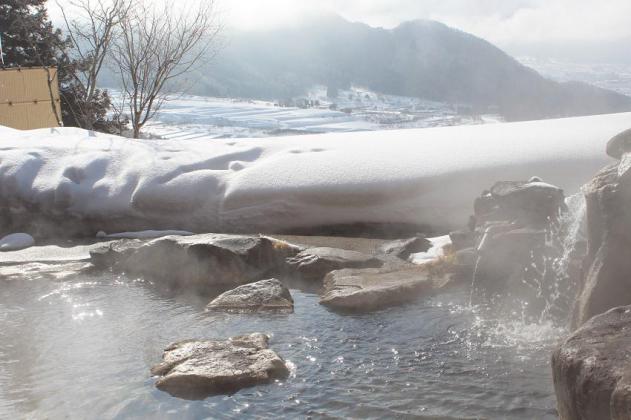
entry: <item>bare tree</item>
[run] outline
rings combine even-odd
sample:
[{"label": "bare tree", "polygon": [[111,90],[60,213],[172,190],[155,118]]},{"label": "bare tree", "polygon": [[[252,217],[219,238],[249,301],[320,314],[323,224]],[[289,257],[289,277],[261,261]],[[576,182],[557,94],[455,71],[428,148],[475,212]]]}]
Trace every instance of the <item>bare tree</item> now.
[{"label": "bare tree", "polygon": [[[99,75],[109,54],[114,39],[120,34],[119,26],[131,10],[132,0],[71,0],[63,7],[57,2],[64,19],[68,36],[73,46],[73,56],[68,61],[73,63],[73,71],[69,73],[73,79],[74,94],[80,96],[82,100],[66,101],[75,120],[84,128],[92,129],[96,119],[104,117],[99,114],[99,110],[109,108],[109,97],[107,93],[97,88]],[[68,19],[68,13],[72,13],[72,19]],[[95,107],[99,109],[90,109]]]},{"label": "bare tree", "polygon": [[113,43],[112,56],[118,68],[123,92],[128,106],[134,138],[138,138],[142,128],[155,114],[167,99],[166,87],[176,79],[191,70],[202,58],[206,59],[213,56],[222,26],[219,22],[214,0],[197,0],[193,2],[180,3],[172,2],[162,8],[148,6],[141,1],[120,20],[121,34]]},{"label": "bare tree", "polygon": [[112,122],[114,122],[114,126],[117,130],[112,132],[114,134],[118,134],[119,136],[123,136],[127,126],[129,123],[129,118],[125,114],[127,107],[127,95],[120,95],[117,99],[111,102],[111,108],[113,112]]}]

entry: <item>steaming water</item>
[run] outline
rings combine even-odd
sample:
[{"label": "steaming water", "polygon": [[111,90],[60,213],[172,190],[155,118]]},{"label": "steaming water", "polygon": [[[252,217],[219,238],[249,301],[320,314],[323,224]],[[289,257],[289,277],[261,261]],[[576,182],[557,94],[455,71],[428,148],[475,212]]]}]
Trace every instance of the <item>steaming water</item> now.
[{"label": "steaming water", "polygon": [[[570,301],[566,272],[575,241],[580,238],[585,206],[581,196],[568,198],[569,212],[561,218],[556,236],[562,252],[554,262],[555,279],[546,297],[546,305],[535,324],[526,301],[499,316],[496,305],[472,306],[468,289],[365,315],[337,315],[318,304],[318,295],[292,290],[297,311],[290,315],[239,315],[203,314],[203,308],[210,298],[165,296],[148,282],[111,275],[67,277],[41,273],[55,271],[36,263],[4,271],[12,276],[0,280],[0,418],[174,418],[181,419],[262,417],[365,418],[487,418],[536,419],[556,418],[549,360],[552,349],[566,333],[564,320],[550,314]],[[223,338],[249,332],[263,332],[272,336],[271,347],[281,353],[293,370],[288,380],[240,391],[232,396],[214,396],[202,401],[185,401],[156,390],[148,369],[160,360],[162,351],[170,342],[192,338]]]},{"label": "steaming water", "polygon": [[[349,316],[336,314],[317,304],[317,295],[292,290],[296,305],[295,315],[205,315],[202,310],[206,300],[164,296],[148,283],[107,274],[99,277],[82,276],[63,280],[36,278],[0,281],[0,418],[170,418],[185,419],[202,418],[283,417],[430,418],[434,416],[527,419],[556,418],[549,360],[552,348],[566,332],[550,324],[529,325],[521,321],[518,313],[510,319],[496,319],[489,308],[468,306],[468,290],[370,314]],[[149,373],[150,366],[159,361],[163,348],[172,341],[191,338],[221,338],[257,330],[272,335],[270,345],[293,365],[293,374],[286,381],[243,390],[232,396],[215,396],[202,401],[179,400],[155,389]]]}]

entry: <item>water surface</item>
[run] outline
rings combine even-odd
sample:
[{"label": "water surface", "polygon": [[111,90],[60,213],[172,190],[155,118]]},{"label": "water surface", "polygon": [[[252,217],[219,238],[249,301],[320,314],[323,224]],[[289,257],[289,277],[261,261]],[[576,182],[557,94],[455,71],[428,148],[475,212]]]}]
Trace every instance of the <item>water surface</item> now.
[{"label": "water surface", "polygon": [[[294,418],[431,418],[435,416],[477,418],[543,419],[556,417],[549,361],[551,350],[564,330],[547,325],[527,325],[518,320],[497,320],[484,309],[468,307],[468,291],[457,292],[365,315],[339,315],[319,305],[317,295],[293,290],[296,312],[290,315],[209,315],[202,313],[206,299],[167,296],[143,281],[106,274],[58,280],[47,278],[0,279],[0,418],[137,418],[172,419],[267,417]],[[148,369],[160,360],[162,351],[170,342],[192,338],[223,338],[249,332],[263,332],[271,335],[270,346],[290,362],[293,374],[286,380],[241,391],[231,396],[215,396],[202,401],[178,400],[156,389]]]}]

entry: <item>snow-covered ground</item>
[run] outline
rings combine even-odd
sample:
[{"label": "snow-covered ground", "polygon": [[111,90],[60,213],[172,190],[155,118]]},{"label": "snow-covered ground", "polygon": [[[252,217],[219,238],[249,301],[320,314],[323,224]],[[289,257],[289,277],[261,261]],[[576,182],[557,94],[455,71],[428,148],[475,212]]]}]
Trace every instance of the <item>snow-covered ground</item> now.
[{"label": "snow-covered ground", "polygon": [[336,99],[327,98],[325,88],[316,87],[303,97],[293,99],[282,104],[272,102],[182,95],[170,98],[143,131],[165,139],[269,137],[274,136],[336,132],[347,132],[407,128],[418,128],[498,122],[499,116],[469,116],[459,114],[455,108],[445,104],[414,98],[377,94],[366,89],[356,88],[340,91]]},{"label": "snow-covered ground", "polygon": [[339,111],[317,108],[303,109],[295,107],[281,107],[269,102],[261,101],[189,96],[179,96],[168,101],[145,128],[145,132],[168,139],[263,137],[290,134],[359,131],[376,129],[375,125]]},{"label": "snow-covered ground", "polygon": [[528,179],[534,174],[573,193],[607,162],[605,143],[614,135],[631,126],[631,113],[541,121],[435,128],[310,135],[252,139],[134,140],[68,128],[20,131],[0,127],[0,209],[36,209],[38,215],[61,217],[65,220],[89,220],[96,231],[118,232],[151,229],[172,229],[192,231],[263,232],[311,226],[362,222],[411,223],[450,228],[464,226],[471,211],[474,198],[496,181],[504,179]]}]

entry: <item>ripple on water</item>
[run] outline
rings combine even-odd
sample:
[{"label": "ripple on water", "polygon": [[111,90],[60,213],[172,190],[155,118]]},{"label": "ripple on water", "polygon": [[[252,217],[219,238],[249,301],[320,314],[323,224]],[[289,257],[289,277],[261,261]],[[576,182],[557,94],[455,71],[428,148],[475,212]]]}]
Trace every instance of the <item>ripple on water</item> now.
[{"label": "ripple on water", "polygon": [[[293,290],[296,312],[290,315],[231,315],[202,313],[204,301],[194,296],[167,297],[143,282],[112,277],[82,277],[69,281],[0,281],[0,317],[3,327],[0,333],[0,390],[0,406],[0,411],[9,409],[20,417],[82,417],[241,418],[245,416],[280,417],[328,416],[378,418],[410,415],[503,418],[554,418],[554,401],[548,361],[551,347],[563,331],[548,325],[527,325],[494,319],[486,308],[465,306],[468,296],[457,293],[422,302],[363,315],[337,315],[318,304],[317,296]],[[188,338],[220,338],[255,331],[271,334],[271,346],[288,361],[291,373],[287,380],[240,391],[234,395],[212,397],[202,401],[179,400],[157,390],[149,376],[149,367],[160,360],[163,348],[171,342]]]}]

